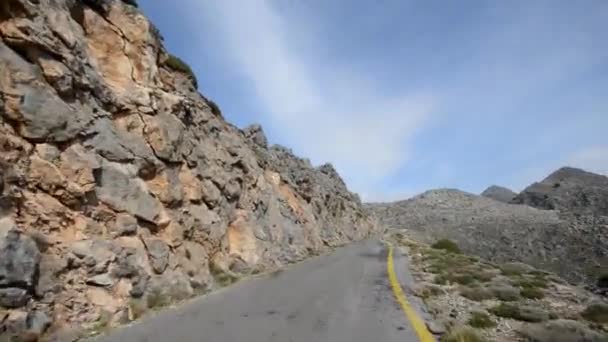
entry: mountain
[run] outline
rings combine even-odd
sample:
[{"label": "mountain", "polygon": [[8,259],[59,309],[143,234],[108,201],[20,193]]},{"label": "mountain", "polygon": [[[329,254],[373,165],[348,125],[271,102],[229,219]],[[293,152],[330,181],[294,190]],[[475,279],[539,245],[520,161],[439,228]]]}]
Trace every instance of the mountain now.
[{"label": "mountain", "polygon": [[[366,204],[377,216],[379,221],[390,229],[403,229],[420,242],[431,243],[439,239],[452,239],[465,251],[496,262],[521,261],[542,269],[552,271],[575,283],[580,282],[595,283],[601,273],[607,271],[608,259],[608,217],[604,215],[601,199],[606,190],[602,182],[605,177],[569,169],[561,169],[541,183],[543,191],[548,191],[545,202],[533,202],[538,208],[527,205],[504,203],[484,196],[480,196],[452,189],[431,190],[407,200],[392,203]],[[529,200],[530,188],[539,189],[537,183],[518,195],[517,199]],[[546,190],[547,179],[552,183],[556,179],[563,183],[564,188],[550,186],[553,190]],[[548,210],[544,203],[553,203],[563,210]],[[582,194],[586,194],[588,201],[579,203]],[[570,177],[564,177],[565,170]]]},{"label": "mountain", "polygon": [[242,130],[225,121],[217,104],[197,92],[196,80],[188,65],[164,49],[160,33],[136,7],[134,1],[108,0],[6,0],[0,6],[0,335],[25,329],[38,334],[52,324],[52,331],[79,325],[85,328],[123,323],[136,316],[134,303],[150,306],[168,303],[206,292],[251,273],[272,269],[376,233],[377,228],[358,198],[347,187],[331,165],[316,167],[281,146],[269,146],[260,126],[254,125]]},{"label": "mountain", "polygon": [[487,197],[498,201],[506,203],[510,203],[518,194],[508,189],[500,186],[492,185],[482,192],[481,196]]},{"label": "mountain", "polygon": [[533,184],[525,189],[518,195],[514,198],[513,203],[526,204],[538,208],[550,210],[554,209],[566,212],[574,213],[582,215],[593,215],[608,216],[608,177],[596,174],[579,169],[568,167],[564,167],[554,172],[540,182]]}]

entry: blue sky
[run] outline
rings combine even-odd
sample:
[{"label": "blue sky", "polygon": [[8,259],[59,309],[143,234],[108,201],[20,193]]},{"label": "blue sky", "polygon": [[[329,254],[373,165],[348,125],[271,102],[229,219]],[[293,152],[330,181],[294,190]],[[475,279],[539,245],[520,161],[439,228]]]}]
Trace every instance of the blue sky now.
[{"label": "blue sky", "polygon": [[492,183],[519,190],[561,166],[568,165],[608,174],[608,2],[603,0],[565,1],[517,1],[289,0],[187,0],[162,1],[140,0],[140,6],[162,32],[168,49],[191,64],[199,80],[199,91],[218,102],[226,118],[239,127],[261,122],[271,142],[287,146],[316,165],[332,161],[351,189],[372,201],[402,199],[431,188],[450,187],[478,193]]}]

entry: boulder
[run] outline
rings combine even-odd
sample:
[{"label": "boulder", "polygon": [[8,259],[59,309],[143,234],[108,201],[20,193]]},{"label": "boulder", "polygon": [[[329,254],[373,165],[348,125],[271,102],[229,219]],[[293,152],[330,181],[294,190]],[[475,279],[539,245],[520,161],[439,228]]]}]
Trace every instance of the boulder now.
[{"label": "boulder", "polygon": [[0,288],[0,307],[11,308],[17,308],[25,306],[31,297],[31,296],[26,289],[15,287],[8,287],[4,288]]},{"label": "boulder", "polygon": [[166,243],[159,239],[145,239],[144,242],[150,258],[150,262],[153,269],[155,273],[160,274],[164,272],[167,267],[169,260],[170,248]]},{"label": "boulder", "polygon": [[184,128],[183,124],[178,118],[173,115],[164,113],[154,116],[144,116],[144,120],[146,127],[144,133],[148,142],[154,151],[156,156],[161,159],[170,162],[180,162],[182,157],[182,149],[184,144],[183,139],[183,132]]},{"label": "boulder", "polygon": [[0,232],[0,306],[11,307],[19,307],[25,305],[35,287],[40,263],[40,253],[35,242],[26,235],[14,228],[4,232]]},{"label": "boulder", "polygon": [[250,139],[254,143],[259,146],[263,148],[268,148],[268,142],[263,130],[262,126],[258,124],[253,124],[242,130],[246,138]]},{"label": "boulder", "polygon": [[0,92],[12,95],[5,100],[4,109],[0,111],[5,116],[20,123],[20,134],[24,137],[38,141],[64,142],[74,138],[87,126],[92,119],[91,113],[83,108],[75,108],[65,103],[57,96],[52,88],[43,82],[24,83],[18,78],[27,75],[34,77],[40,74],[35,67],[24,59],[0,41]]},{"label": "boulder", "polygon": [[111,278],[109,274],[101,274],[94,276],[86,280],[87,284],[95,286],[105,287],[109,287],[113,285],[114,283],[113,279]]},{"label": "boulder", "polygon": [[135,172],[127,166],[113,162],[103,161],[97,177],[98,185],[96,189],[97,196],[100,200],[116,210],[121,211],[125,211],[143,220],[153,223],[158,226],[164,226],[169,223],[169,218],[161,203],[148,192],[144,182],[136,178]]},{"label": "boulder", "polygon": [[128,214],[123,213],[116,216],[115,222],[115,226],[118,234],[122,236],[123,235],[132,235],[136,234],[138,228],[138,224],[136,219],[132,216]]}]

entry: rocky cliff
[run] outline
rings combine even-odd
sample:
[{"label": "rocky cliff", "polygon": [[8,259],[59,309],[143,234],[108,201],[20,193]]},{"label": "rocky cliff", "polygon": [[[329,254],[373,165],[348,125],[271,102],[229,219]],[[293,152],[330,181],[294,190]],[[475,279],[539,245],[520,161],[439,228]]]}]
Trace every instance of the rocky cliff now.
[{"label": "rocky cliff", "polygon": [[240,130],[225,121],[216,105],[197,92],[195,80],[189,69],[163,48],[161,35],[133,4],[115,0],[2,0],[0,10],[0,335],[27,331],[35,336],[54,322],[51,331],[69,325],[85,327],[122,324],[135,316],[132,301],[149,299],[178,300],[207,291],[243,275],[278,267],[373,233],[375,228],[357,196],[349,192],[331,164],[315,168],[283,147],[269,146],[259,125]]},{"label": "rocky cliff", "polygon": [[368,205],[382,223],[393,229],[405,229],[414,238],[422,242],[431,243],[439,239],[452,239],[465,251],[496,262],[521,261],[539,268],[555,272],[573,282],[585,281],[591,284],[596,282],[599,274],[606,271],[608,263],[608,218],[604,216],[593,216],[577,215],[567,212],[534,208],[530,206],[504,203],[489,198],[451,189],[442,189],[425,192],[408,200],[390,203]]}]

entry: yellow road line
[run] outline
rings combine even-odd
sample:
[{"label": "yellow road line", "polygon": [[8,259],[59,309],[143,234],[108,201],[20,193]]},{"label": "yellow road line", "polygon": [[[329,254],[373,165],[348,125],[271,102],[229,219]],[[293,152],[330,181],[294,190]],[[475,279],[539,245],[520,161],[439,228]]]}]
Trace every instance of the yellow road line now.
[{"label": "yellow road line", "polygon": [[394,294],[402,309],[405,314],[406,318],[411,324],[421,342],[435,342],[435,340],[431,333],[427,330],[426,325],[411,306],[408,301],[399,283],[394,267],[393,250],[393,246],[388,246],[387,270],[390,283]]}]

